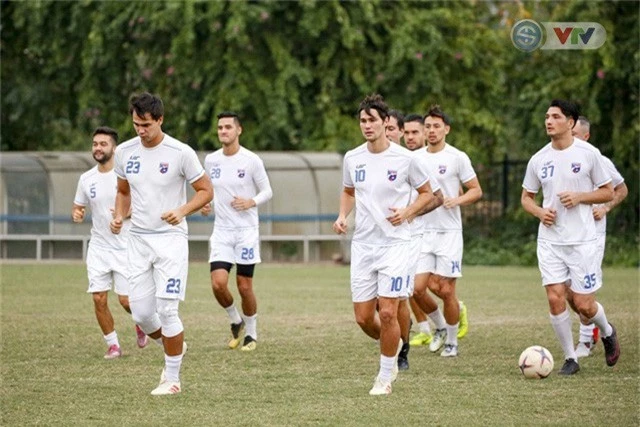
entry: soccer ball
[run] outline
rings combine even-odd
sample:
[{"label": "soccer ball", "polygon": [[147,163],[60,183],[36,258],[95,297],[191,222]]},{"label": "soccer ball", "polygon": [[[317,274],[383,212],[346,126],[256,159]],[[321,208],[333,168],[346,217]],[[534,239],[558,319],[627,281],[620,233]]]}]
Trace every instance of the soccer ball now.
[{"label": "soccer ball", "polygon": [[518,364],[521,371],[525,378],[532,379],[540,379],[545,378],[552,372],[554,365],[554,361],[550,352],[545,348],[541,346],[531,346],[524,350],[520,355]]}]

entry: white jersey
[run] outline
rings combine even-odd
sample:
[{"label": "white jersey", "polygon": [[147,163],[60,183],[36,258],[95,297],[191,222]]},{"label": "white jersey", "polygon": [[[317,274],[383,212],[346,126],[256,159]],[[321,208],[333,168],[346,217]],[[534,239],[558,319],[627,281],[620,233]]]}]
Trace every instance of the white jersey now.
[{"label": "white jersey", "polygon": [[587,142],[574,138],[573,143],[567,148],[563,150],[555,150],[550,142],[535,154],[528,163],[522,188],[531,193],[537,193],[542,187],[543,195],[542,208],[554,208],[557,212],[554,226],[547,227],[540,223],[538,234],[538,240],[544,240],[559,245],[573,245],[594,241],[596,237],[595,228],[595,222],[593,218],[592,205],[580,204],[572,208],[565,208],[559,200],[558,193],[567,191],[574,192],[591,192],[596,187],[600,187],[612,181],[605,167],[599,150]]},{"label": "white jersey", "polygon": [[194,150],[187,145],[164,133],[163,139],[160,144],[152,148],[148,148],[142,145],[140,138],[136,137],[119,145],[115,157],[115,172],[118,177],[128,181],[131,189],[132,222],[131,233],[141,234],[162,233],[180,233],[187,234],[188,230],[186,219],[182,220],[180,224],[174,226],[161,219],[161,215],[166,212],[177,208],[186,203],[186,182],[193,183],[205,174]]},{"label": "white jersey", "polygon": [[371,153],[365,143],[346,153],[344,157],[343,170],[343,183],[344,187],[355,189],[356,213],[353,241],[369,244],[385,246],[410,241],[411,237],[410,225],[406,222],[394,227],[386,218],[393,214],[390,208],[404,208],[410,204],[412,187],[416,189],[429,182],[429,176],[412,152],[394,143],[390,143],[389,148],[380,153]]},{"label": "white jersey", "polygon": [[78,182],[77,189],[74,200],[74,204],[90,208],[91,212],[92,225],[90,245],[118,250],[125,250],[127,246],[127,241],[130,224],[130,220],[125,220],[120,234],[113,234],[110,230],[110,223],[113,217],[112,210],[115,206],[115,201],[117,189],[117,177],[114,170],[103,173],[98,170],[97,165],[88,171],[82,174]]},{"label": "white jersey", "polygon": [[[603,161],[606,169],[612,179],[612,183],[614,188],[623,183],[624,179],[610,159],[604,156],[601,157]],[[595,220],[596,232],[598,234],[606,234],[606,215],[600,220]],[[594,207],[599,206],[603,206],[601,205],[594,205]]]},{"label": "white jersey", "polygon": [[[428,173],[439,182],[444,198],[453,198],[459,196],[460,183],[466,183],[477,177],[469,158],[466,153],[450,145],[445,143],[444,148],[436,153],[431,153],[427,151],[427,147],[418,151],[426,160]],[[452,208],[447,208],[442,206],[425,215],[426,230],[435,231],[461,231],[462,227],[461,210],[459,206]]]},{"label": "white jersey", "polygon": [[[427,224],[426,217],[427,219],[427,214],[417,216],[410,224],[411,230],[411,236],[421,236],[424,232]],[[422,155],[422,150],[413,151],[413,152],[417,159],[417,161],[421,162],[423,168],[428,171],[428,165],[426,162],[425,156]],[[429,171],[428,173],[430,180],[429,180],[431,188],[433,193],[441,189],[440,185],[436,179],[433,179],[433,173]],[[416,200],[418,196],[418,192],[412,188],[410,203],[412,203]]]},{"label": "white jersey", "polygon": [[235,197],[246,199],[252,199],[257,195],[257,188],[266,186],[270,188],[269,180],[263,163],[259,156],[244,147],[240,147],[239,151],[233,155],[229,156],[224,155],[222,148],[206,156],[204,164],[206,172],[210,176],[214,189],[214,199],[215,227],[234,229],[238,228],[257,227],[259,223],[258,206],[242,211],[236,211],[231,204]]}]

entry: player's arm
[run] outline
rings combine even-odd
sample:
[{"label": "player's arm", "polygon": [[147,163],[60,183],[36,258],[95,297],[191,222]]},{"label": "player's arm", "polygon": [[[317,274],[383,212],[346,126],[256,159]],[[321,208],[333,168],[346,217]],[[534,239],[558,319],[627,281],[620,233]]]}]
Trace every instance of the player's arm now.
[{"label": "player's arm", "polygon": [[231,204],[234,209],[238,211],[246,210],[260,205],[265,203],[271,199],[273,195],[272,189],[268,178],[256,183],[256,185],[258,188],[258,193],[252,198],[246,199],[235,196]]},{"label": "player's arm", "polygon": [[595,220],[600,220],[606,216],[611,210],[617,206],[627,197],[628,193],[628,188],[623,181],[614,188],[614,195],[612,200],[608,202],[601,206],[595,207],[593,211],[593,215]]},{"label": "player's arm", "polygon": [[177,225],[181,222],[183,218],[191,214],[200,210],[213,199],[213,187],[210,179],[205,173],[202,176],[191,184],[195,192],[194,196],[185,204],[175,209],[166,212],[161,215],[161,219],[162,219],[172,225]]},{"label": "player's arm", "polygon": [[614,196],[613,184],[610,182],[592,191],[588,192],[571,192],[567,191],[558,193],[557,196],[559,197],[560,201],[565,208],[572,208],[580,204],[594,204],[610,202]]},{"label": "player's arm", "polygon": [[535,198],[536,194],[523,189],[521,197],[521,204],[524,210],[535,217],[539,219],[544,225],[548,227],[554,224],[556,217],[556,213],[555,209],[549,208],[544,208],[540,206],[536,203]]},{"label": "player's arm", "polygon": [[333,223],[333,230],[338,234],[346,234],[347,230],[347,217],[353,209],[355,204],[355,189],[351,187],[343,187],[342,193],[341,191],[339,212],[337,220]]},{"label": "player's arm", "polygon": [[439,189],[432,193],[433,197],[432,197],[424,208],[418,212],[416,216],[420,216],[430,212],[434,210],[442,205],[444,201],[443,192]]},{"label": "player's arm", "polygon": [[462,184],[466,188],[466,192],[461,186],[460,193],[458,197],[448,198],[443,203],[446,208],[452,208],[456,206],[464,206],[469,205],[476,202],[482,197],[483,193],[478,179],[475,177],[470,180]]},{"label": "player's arm", "polygon": [[73,222],[77,223],[81,223],[83,221],[85,213],[85,206],[79,205],[75,203],[73,204],[72,213],[72,218]]},{"label": "player's arm", "polygon": [[117,182],[117,190],[115,204],[115,208],[112,221],[111,220],[110,226],[111,232],[115,234],[119,234],[123,224],[123,218],[125,218],[130,211],[131,207],[131,201],[130,186],[127,180],[118,177]]},{"label": "player's arm", "polygon": [[409,205],[403,208],[390,208],[393,214],[386,218],[392,225],[397,226],[403,223],[416,217],[418,213],[425,209],[425,208],[434,197],[429,181],[426,181],[423,185],[416,189],[418,195],[415,201]]}]

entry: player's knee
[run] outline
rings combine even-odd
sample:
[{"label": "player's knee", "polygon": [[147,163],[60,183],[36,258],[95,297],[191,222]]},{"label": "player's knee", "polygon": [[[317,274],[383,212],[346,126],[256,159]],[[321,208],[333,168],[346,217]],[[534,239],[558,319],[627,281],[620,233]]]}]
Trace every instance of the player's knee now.
[{"label": "player's knee", "polygon": [[184,330],[182,322],[178,315],[178,311],[179,301],[161,298],[158,298],[157,307],[158,314],[162,328],[162,334],[166,337],[173,337],[179,334]]},{"label": "player's knee", "polygon": [[238,292],[239,292],[243,299],[245,299],[253,293],[252,282],[253,281],[249,278],[244,277],[246,278],[238,278],[237,284],[238,288]]},{"label": "player's knee", "polygon": [[92,298],[95,306],[99,310],[108,308],[107,307],[108,297],[107,292],[97,292],[92,294]]},{"label": "player's knee", "polygon": [[132,319],[146,334],[150,334],[160,329],[161,325],[159,317],[156,311],[155,296],[151,295],[151,297],[140,300],[129,302],[132,318]]}]

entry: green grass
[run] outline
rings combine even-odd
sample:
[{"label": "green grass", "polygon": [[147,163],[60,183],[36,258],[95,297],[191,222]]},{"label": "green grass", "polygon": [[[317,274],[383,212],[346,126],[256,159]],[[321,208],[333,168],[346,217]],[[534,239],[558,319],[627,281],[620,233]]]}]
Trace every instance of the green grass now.
[{"label": "green grass", "polygon": [[580,373],[567,379],[554,374],[544,380],[524,380],[516,365],[521,350],[536,343],[552,350],[558,371],[563,356],[550,325],[544,291],[536,268],[492,267],[467,267],[458,292],[469,308],[470,334],[460,341],[460,357],[446,360],[422,348],[410,350],[410,371],[401,373],[390,397],[370,397],[368,393],[378,369],[379,351],[377,345],[362,333],[353,319],[348,268],[334,266],[260,265],[255,279],[259,308],[259,347],[254,353],[227,350],[228,320],[211,295],[207,264],[192,264],[186,302],[180,306],[189,348],[182,367],[183,394],[156,398],[148,394],[156,386],[163,364],[161,348],[153,345],[141,350],[136,347],[133,324],[111,294],[110,303],[125,356],[114,361],[103,361],[104,345],[86,289],[85,270],[83,264],[0,264],[2,300],[1,397],[2,425],[211,425],[290,426],[492,425],[630,426],[639,424],[638,270],[606,268],[606,285],[598,294],[611,321],[617,326],[622,348],[620,362],[613,368],[606,367],[601,343],[594,356],[582,360]]}]

